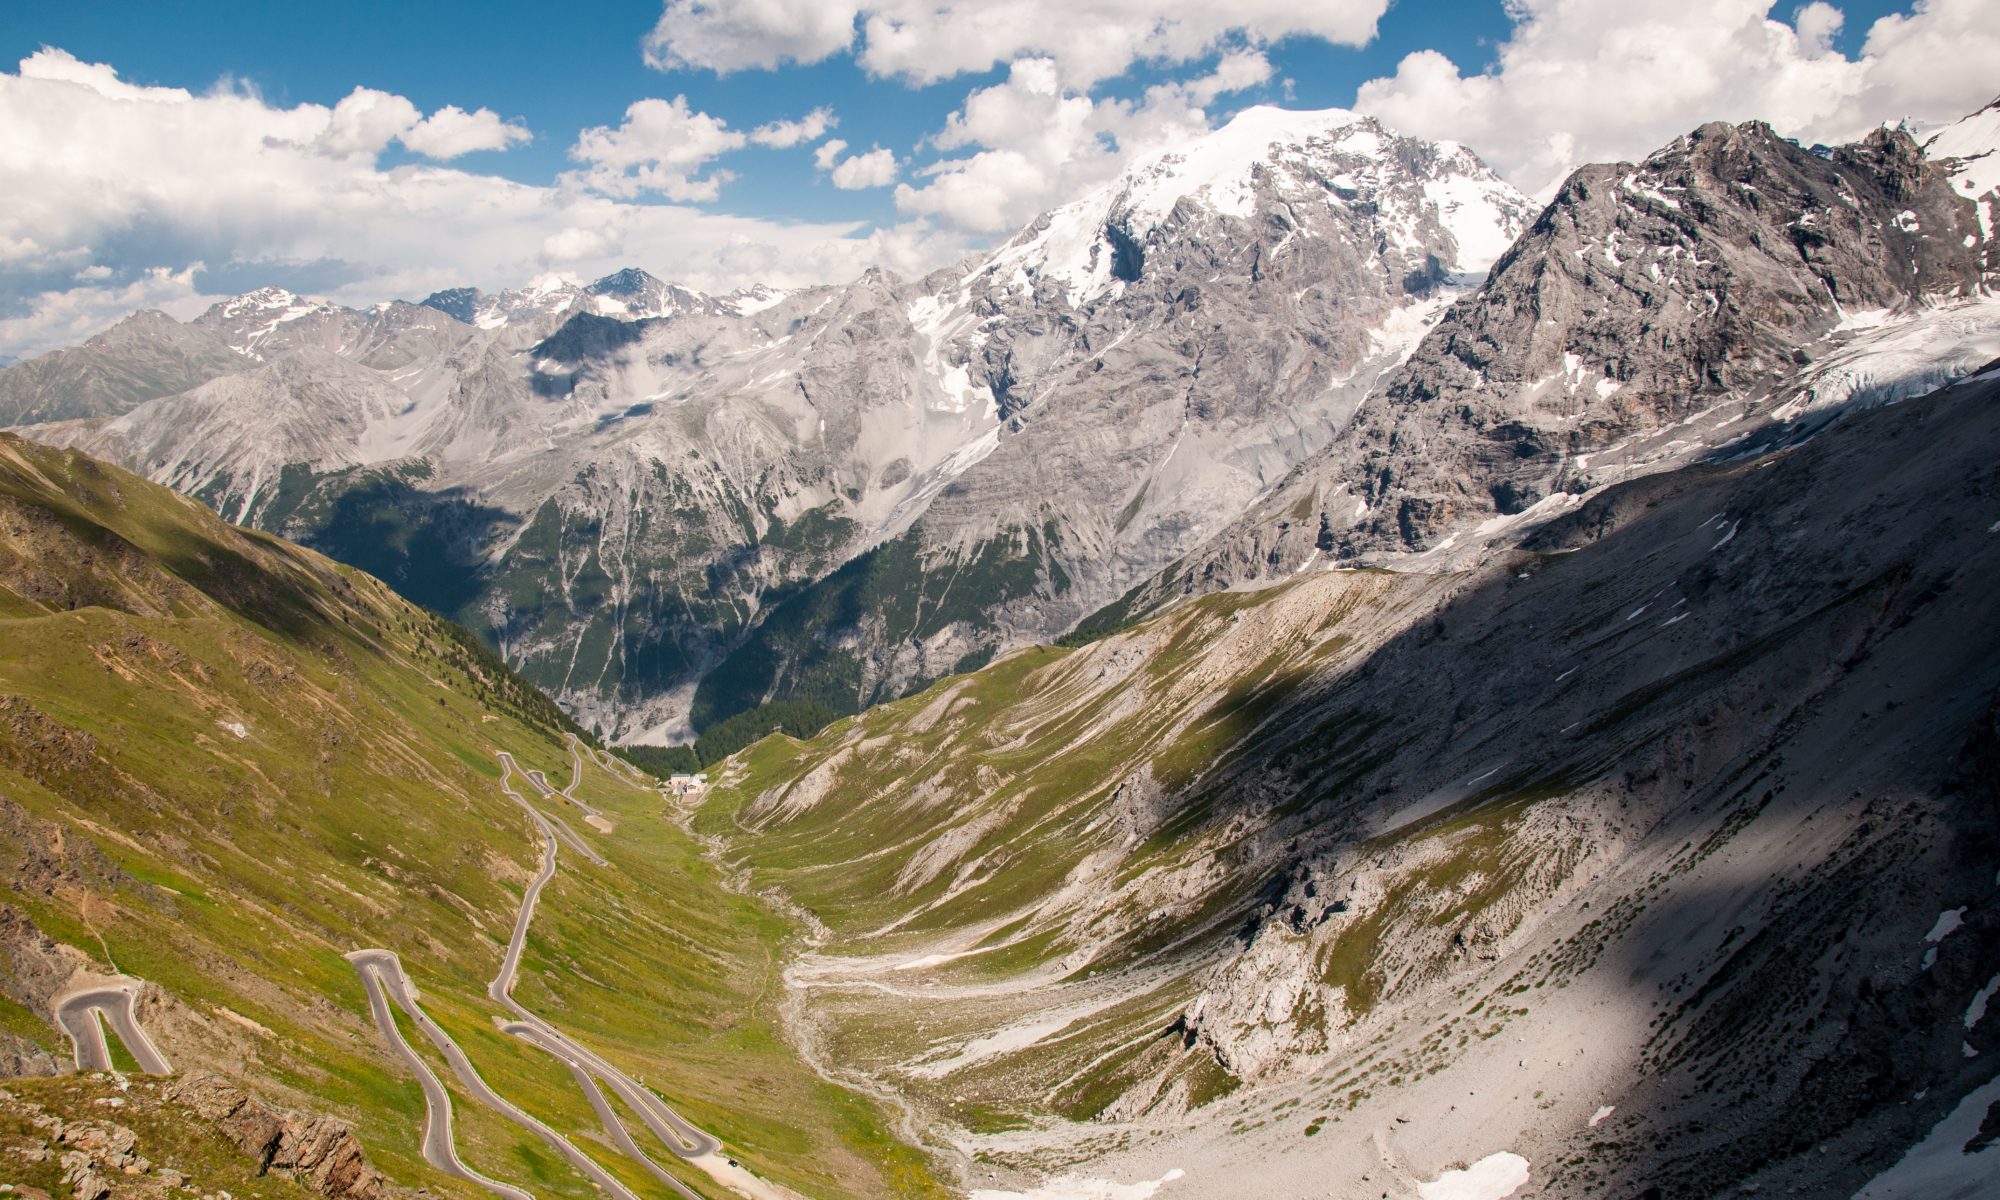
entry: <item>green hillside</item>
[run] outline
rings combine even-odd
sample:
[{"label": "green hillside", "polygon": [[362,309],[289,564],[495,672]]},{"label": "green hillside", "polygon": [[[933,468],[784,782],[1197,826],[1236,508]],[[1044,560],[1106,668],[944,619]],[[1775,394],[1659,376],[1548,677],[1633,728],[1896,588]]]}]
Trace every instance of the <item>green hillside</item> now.
[{"label": "green hillside", "polygon": [[[428,1166],[418,1152],[424,1098],[371,1022],[360,979],[343,955],[371,946],[398,953],[429,1014],[460,1044],[492,1087],[566,1137],[641,1197],[670,1193],[611,1145],[584,1095],[558,1060],[496,1027],[503,1011],[485,996],[541,852],[541,835],[501,787],[500,750],[562,787],[572,768],[554,710],[451,628],[368,576],[271,537],[226,525],[197,503],[82,456],[0,435],[0,945],[0,1049],[69,1057],[46,1005],[70,975],[121,973],[147,981],[139,1019],[177,1071],[218,1070],[271,1102],[351,1122],[375,1167],[395,1183],[451,1195],[484,1194]],[[578,832],[604,866],[565,847],[531,926],[515,998],[645,1083],[766,1181],[815,1196],[932,1195],[925,1161],[895,1142],[878,1107],[819,1079],[778,1034],[779,960],[788,926],[762,904],[730,892],[653,788],[584,758],[574,798],[602,814],[590,824],[558,795],[533,799]],[[537,1139],[471,1099],[423,1039],[404,1028],[453,1093],[459,1152],[471,1168],[542,1195],[586,1197],[599,1191]],[[699,1195],[726,1193],[654,1144],[648,1149]]]}]

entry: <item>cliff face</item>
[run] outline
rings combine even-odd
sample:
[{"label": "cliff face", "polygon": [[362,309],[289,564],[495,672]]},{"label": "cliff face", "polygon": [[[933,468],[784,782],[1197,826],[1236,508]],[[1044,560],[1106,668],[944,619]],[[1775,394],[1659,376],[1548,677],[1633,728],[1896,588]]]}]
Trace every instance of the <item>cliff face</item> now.
[{"label": "cliff face", "polygon": [[[1475,294],[1457,303],[1380,392],[1363,404],[1351,431],[1299,468],[1230,529],[1159,582],[1154,596],[1283,574],[1320,555],[1342,559],[1434,549],[1474,527],[1707,453],[1793,401],[1838,401],[1894,378],[1854,381],[1837,396],[1813,365],[1891,314],[1970,302],[1981,294],[1986,233],[1974,204],[1954,189],[1950,165],[1930,162],[1907,135],[1886,130],[1821,156],[1778,138],[1762,123],[1705,126],[1640,163],[1591,166],[1576,173]],[[1986,360],[1976,353],[1943,372],[1942,379]],[[1993,319],[1976,305],[1967,320],[1987,331]],[[1942,380],[1920,372],[1916,391]]]}]

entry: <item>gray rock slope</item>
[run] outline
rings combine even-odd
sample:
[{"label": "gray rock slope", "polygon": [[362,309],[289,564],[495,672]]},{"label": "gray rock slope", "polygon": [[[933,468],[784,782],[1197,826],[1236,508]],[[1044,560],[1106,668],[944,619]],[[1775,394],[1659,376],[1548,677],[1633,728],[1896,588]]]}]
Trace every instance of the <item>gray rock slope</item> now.
[{"label": "gray rock slope", "polygon": [[[1318,793],[1302,861],[1190,1023],[1193,1037],[1252,1067],[1271,1050],[1257,962],[1279,948],[1329,961],[1373,912],[1396,926],[1370,970],[1380,998],[1411,1014],[1479,975],[1525,1012],[1511,1033],[1531,1044],[1533,1087],[1482,1086],[1458,1108],[1500,1127],[1537,1164],[1544,1195],[1711,1195],[1746,1183],[1841,1196],[1886,1167],[1988,1078],[2000,1027],[1965,1020],[1972,997],[2000,970],[2000,897],[1992,867],[2000,830],[2000,646],[1979,614],[2000,570],[2000,375],[1858,417],[1788,451],[1661,474],[1614,487],[1529,537],[1521,557],[1497,566],[1310,704],[1321,713],[1388,712],[1389,759],[1337,795],[1310,782],[1338,762],[1315,751],[1310,721],[1272,739],[1274,776]],[[1492,813],[1509,840],[1467,877],[1408,836],[1468,810]],[[1499,1110],[1542,1086],[1617,1109],[1606,1125],[1566,1127]],[[1450,1081],[1412,1088],[1404,1102],[1442,1108]],[[1484,1085],[1519,1043],[1477,1058]],[[1478,1024],[1459,1002],[1439,1024],[1468,1031]],[[1934,939],[1940,913],[1960,911],[1968,925]],[[1480,859],[1476,821],[1453,848]]]},{"label": "gray rock slope", "polygon": [[230,368],[165,395],[63,412],[90,420],[33,431],[130,464],[220,509],[349,559],[490,634],[517,666],[607,733],[661,737],[781,698],[846,712],[1019,643],[1051,637],[1196,546],[1343,427],[1364,394],[1527,222],[1530,206],[1461,147],[1403,139],[1356,115],[1255,109],[1190,147],[1137,164],[1115,183],[1038,221],[998,252],[914,283],[874,272],[847,287],[705,297],[628,270],[582,288],[556,282],[490,297],[464,289],[357,313],[267,289],[219,306],[191,326],[234,352]]},{"label": "gray rock slope", "polygon": [[1535,509],[1539,519],[1607,482],[1681,462],[1742,432],[1744,418],[1774,411],[1809,388],[1813,360],[1838,348],[1846,332],[1894,311],[1965,301],[1980,294],[1990,231],[1975,203],[1955,189],[1951,162],[1931,163],[1908,135],[1887,130],[1821,157],[1752,124],[1705,126],[1640,163],[1591,166],[1574,174],[1477,293],[1457,303],[1342,435],[1273,489],[1226,532],[1133,600],[1146,605],[1180,592],[1286,576],[1320,556],[1349,560],[1435,549],[1475,526]]},{"label": "gray rock slope", "polygon": [[124,412],[149,400],[177,393],[246,366],[241,357],[206,331],[182,323],[151,309],[136,314],[82,344],[0,369],[0,424],[21,425],[103,416]]},{"label": "gray rock slope", "polygon": [[1254,109],[1191,150],[1136,167],[1111,186],[1040,219],[986,261],[923,281],[910,307],[926,366],[998,418],[985,446],[928,500],[917,525],[777,608],[705,683],[695,702],[736,709],[773,694],[816,698],[841,712],[982,659],[998,648],[1053,636],[1199,543],[1307,455],[1328,444],[1375,381],[1398,362],[1435,313],[1474,279],[1526,221],[1530,208],[1460,147],[1413,142],[1348,113],[1303,114]]},{"label": "gray rock slope", "polygon": [[754,799],[713,823],[742,861],[825,916],[831,945],[794,971],[815,1035],[836,1066],[907,1095],[982,1164],[1119,1181],[1181,1173],[1170,1195],[1409,1196],[1448,1169],[1504,1152],[1524,1158],[1535,1196],[1851,1195],[1923,1144],[1924,1186],[1880,1194],[1981,1196],[1993,1177],[2000,1110],[2000,878],[2000,630],[1988,617],[2000,573],[2000,362],[1975,379],[1893,405],[1867,405],[1807,437],[1620,482],[1475,565],[1431,572],[1321,571],[1272,588],[1209,596],[1069,654],[1039,648],[796,745],[768,743],[732,768]]}]

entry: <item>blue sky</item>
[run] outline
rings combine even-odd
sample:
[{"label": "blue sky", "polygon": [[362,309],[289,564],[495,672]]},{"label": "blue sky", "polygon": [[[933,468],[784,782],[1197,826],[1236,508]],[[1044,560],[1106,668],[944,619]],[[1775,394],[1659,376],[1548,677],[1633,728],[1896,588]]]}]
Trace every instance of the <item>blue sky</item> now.
[{"label": "blue sky", "polygon": [[[474,6],[365,0],[334,5],[250,3],[131,4],[129,0],[72,0],[59,6],[8,0],[9,17],[0,27],[0,62],[13,63],[47,44],[83,60],[112,64],[126,81],[204,90],[221,78],[246,82],[273,104],[334,104],[358,85],[404,94],[426,111],[451,103],[521,119],[537,136],[527,147],[469,155],[460,164],[525,182],[547,183],[573,165],[566,155],[578,129],[617,123],[627,104],[644,97],[686,94],[692,107],[747,128],[830,104],[840,120],[836,135],[858,146],[879,144],[911,153],[975,87],[993,84],[1006,74],[1002,67],[921,87],[869,77],[850,57],[768,71],[653,70],[642,59],[641,41],[662,15],[658,0],[595,0],[576,15],[554,15],[546,4],[512,2]],[[1389,8],[1377,40],[1359,49],[1307,38],[1292,38],[1269,51],[1280,78],[1294,81],[1289,99],[1280,81],[1231,100],[1315,108],[1351,105],[1358,83],[1390,72],[1409,49],[1437,48],[1471,69],[1483,68],[1510,25],[1498,0],[1406,0]],[[719,207],[759,216],[831,216],[893,221],[890,197],[879,190],[843,192],[817,177],[808,154],[742,154],[728,165],[738,174]],[[1178,71],[1143,64],[1101,91],[1130,96]]]},{"label": "blue sky", "polygon": [[[858,146],[881,145],[912,154],[972,90],[1003,78],[1003,67],[915,88],[895,80],[872,79],[849,57],[767,71],[654,70],[645,64],[640,43],[662,15],[658,0],[597,0],[569,14],[520,0],[476,5],[359,0],[329,5],[256,2],[131,4],[130,0],[71,0],[59,5],[8,0],[9,17],[0,28],[0,62],[11,63],[46,45],[116,67],[126,81],[204,90],[225,78],[248,84],[272,104],[334,104],[359,85],[405,95],[426,111],[448,104],[488,109],[525,123],[536,139],[525,147],[468,155],[459,164],[524,182],[547,184],[573,165],[567,154],[578,129],[617,123],[627,104],[644,97],[686,94],[692,107],[744,129],[830,104],[840,121],[836,135]],[[1486,70],[1512,26],[1500,0],[1399,0],[1381,17],[1376,38],[1358,49],[1308,37],[1288,38],[1266,51],[1277,73],[1271,83],[1227,98],[1218,116],[1253,102],[1312,108],[1351,106],[1361,82],[1392,73],[1405,53],[1438,50],[1468,73]],[[738,175],[713,206],[755,216],[895,220],[891,197],[879,188],[846,193],[829,185],[805,153],[738,154],[728,165]],[[1905,7],[1880,0],[1842,5],[1848,18],[1836,44],[1852,54],[1875,17]],[[1143,64],[1101,87],[1098,94],[1131,96],[1184,70],[1185,64]],[[410,158],[392,147],[385,161]]]},{"label": "blue sky", "polygon": [[[1543,194],[1580,162],[1640,155],[1703,120],[1764,117],[1796,137],[1838,140],[1902,115],[1941,121],[1985,102],[2000,48],[1988,0],[1678,1],[1670,6],[1616,0],[1235,0],[1227,7],[1181,0],[603,0],[569,13],[521,2],[280,4],[0,0],[0,193],[29,199],[0,210],[0,354],[70,341],[143,304],[186,315],[217,294],[263,281],[365,303],[454,283],[515,287],[546,271],[581,276],[627,262],[707,288],[847,278],[869,264],[921,272],[998,241],[1037,213],[1107,179],[1134,155],[1173,148],[1250,104],[1360,108],[1407,134],[1464,141],[1525,192]],[[835,127],[773,147],[745,134],[830,109]]]}]

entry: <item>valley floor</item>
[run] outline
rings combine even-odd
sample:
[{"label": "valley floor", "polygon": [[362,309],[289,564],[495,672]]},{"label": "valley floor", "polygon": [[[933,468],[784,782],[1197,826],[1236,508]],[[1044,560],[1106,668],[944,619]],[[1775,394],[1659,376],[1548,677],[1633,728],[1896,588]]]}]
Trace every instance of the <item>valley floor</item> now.
[{"label": "valley floor", "polygon": [[1985,1014],[2000,965],[2000,650],[1989,601],[2000,580],[2000,378],[1988,374],[1920,398],[1852,411],[1795,437],[1610,487],[1468,569],[1312,572],[1265,591],[1217,593],[1081,649],[1028,649],[800,741],[775,737],[737,756],[692,819],[753,886],[782,894],[814,937],[787,972],[796,1034],[829,1075],[902,1100],[980,1200],[1659,1195],[1988,1196],[2000,1171],[1991,1088],[2000,1030]]}]

